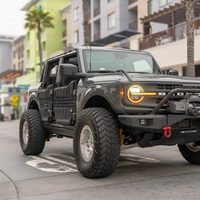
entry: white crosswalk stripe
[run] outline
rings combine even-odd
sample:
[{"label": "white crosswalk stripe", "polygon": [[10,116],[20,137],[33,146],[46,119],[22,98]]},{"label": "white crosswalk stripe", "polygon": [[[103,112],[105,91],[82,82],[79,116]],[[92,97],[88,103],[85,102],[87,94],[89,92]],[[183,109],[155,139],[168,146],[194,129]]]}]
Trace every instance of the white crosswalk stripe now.
[{"label": "white crosswalk stripe", "polygon": [[[26,164],[30,166],[46,172],[66,173],[69,172],[76,172],[78,171],[74,160],[74,157],[69,155],[63,154],[59,154],[54,153],[50,154],[43,154],[40,156],[30,156],[28,157],[32,159],[26,162]],[[118,167],[128,166],[135,165],[142,163],[156,163],[161,162],[158,160],[153,158],[149,158],[141,156],[129,154],[121,154],[120,157],[120,161],[117,166]]]}]

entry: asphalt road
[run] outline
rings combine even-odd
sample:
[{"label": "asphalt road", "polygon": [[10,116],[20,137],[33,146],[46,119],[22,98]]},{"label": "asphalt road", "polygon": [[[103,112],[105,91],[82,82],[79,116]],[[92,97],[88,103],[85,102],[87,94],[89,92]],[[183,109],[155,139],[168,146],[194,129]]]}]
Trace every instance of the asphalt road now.
[{"label": "asphalt road", "polygon": [[53,139],[47,143],[44,152],[39,156],[26,157],[22,152],[19,145],[18,134],[18,127],[19,121],[11,122],[0,122],[0,200],[43,200],[92,199],[135,199],[133,200],[152,199],[172,199],[200,199],[200,166],[190,164],[185,161],[180,154],[176,146],[168,147],[163,146],[143,149],[139,148],[135,148],[124,151],[122,151],[120,161],[113,175],[102,179],[86,179],[80,175],[75,166],[73,157],[72,140],[68,139]]}]

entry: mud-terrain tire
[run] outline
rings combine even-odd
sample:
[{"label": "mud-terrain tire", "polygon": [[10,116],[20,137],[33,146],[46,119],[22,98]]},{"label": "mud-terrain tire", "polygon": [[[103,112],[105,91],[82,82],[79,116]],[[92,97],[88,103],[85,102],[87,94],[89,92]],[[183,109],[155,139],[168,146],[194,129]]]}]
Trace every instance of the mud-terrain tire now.
[{"label": "mud-terrain tire", "polygon": [[75,128],[75,133],[73,142],[74,154],[77,167],[80,172],[84,177],[91,178],[100,178],[108,176],[112,174],[119,160],[120,150],[120,138],[117,119],[111,112],[105,109],[101,108],[87,108],[81,112],[76,123]]},{"label": "mud-terrain tire", "polygon": [[20,120],[19,135],[20,145],[22,150],[25,155],[38,155],[43,151],[45,144],[45,140],[46,136],[45,135],[45,131],[42,125],[40,114],[37,110],[33,110],[29,109],[23,113]]},{"label": "mud-terrain tire", "polygon": [[178,145],[179,150],[184,158],[186,159],[189,163],[194,164],[200,165],[200,146],[195,146],[194,143],[190,143],[186,145]]}]

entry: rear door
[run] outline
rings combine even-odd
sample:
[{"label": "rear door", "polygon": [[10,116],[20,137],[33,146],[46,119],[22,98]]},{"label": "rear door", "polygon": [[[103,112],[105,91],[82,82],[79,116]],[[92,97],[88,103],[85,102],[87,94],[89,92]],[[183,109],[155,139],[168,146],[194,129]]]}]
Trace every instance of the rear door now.
[{"label": "rear door", "polygon": [[[56,123],[61,124],[70,125],[74,125],[75,121],[76,107],[76,96],[77,84],[78,80],[76,78],[66,77],[61,77],[63,76],[59,74],[59,68],[58,66],[58,71],[56,79],[56,88],[54,89],[53,102],[53,109]],[[60,60],[60,63],[68,63],[76,65],[78,67],[77,55],[73,55]]]}]

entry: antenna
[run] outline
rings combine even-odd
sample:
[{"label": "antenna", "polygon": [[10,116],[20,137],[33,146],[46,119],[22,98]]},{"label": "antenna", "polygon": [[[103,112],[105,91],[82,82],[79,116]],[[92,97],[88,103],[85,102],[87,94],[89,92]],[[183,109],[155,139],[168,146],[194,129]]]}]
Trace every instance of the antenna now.
[{"label": "antenna", "polygon": [[90,74],[91,72],[91,49],[92,51],[91,46],[91,42],[90,45]]},{"label": "antenna", "polygon": [[92,51],[91,44],[91,27],[90,29],[90,44],[89,42],[90,46],[90,74],[91,72],[91,49]]}]

